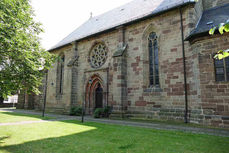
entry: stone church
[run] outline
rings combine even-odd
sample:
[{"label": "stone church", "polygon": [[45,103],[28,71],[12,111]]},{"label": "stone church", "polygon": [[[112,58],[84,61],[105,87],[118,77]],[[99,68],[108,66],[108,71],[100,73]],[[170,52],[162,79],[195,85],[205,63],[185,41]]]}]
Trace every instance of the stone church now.
[{"label": "stone church", "polygon": [[166,120],[184,120],[187,122],[224,127],[229,127],[229,58],[222,60],[214,60],[213,57],[217,51],[229,48],[229,33],[225,33],[221,36],[218,31],[211,37],[208,33],[210,28],[228,20],[229,18],[229,4],[228,0],[199,0],[198,2],[194,0],[134,0],[124,5],[119,7],[98,16],[92,17],[56,45],[48,51],[59,56],[58,60],[48,72],[44,79],[44,84],[41,88],[42,94],[37,96],[33,95],[21,94],[19,98],[18,108],[38,109],[42,110],[44,101],[46,101],[46,110],[61,113],[68,113],[71,107],[76,106],[83,106],[87,114],[92,114],[95,109],[110,106],[112,107],[112,116],[119,116]]}]

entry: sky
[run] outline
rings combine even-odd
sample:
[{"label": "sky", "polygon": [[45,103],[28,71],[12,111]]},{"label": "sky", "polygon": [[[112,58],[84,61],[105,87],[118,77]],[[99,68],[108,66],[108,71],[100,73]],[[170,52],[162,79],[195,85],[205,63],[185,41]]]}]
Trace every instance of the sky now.
[{"label": "sky", "polygon": [[40,34],[42,46],[46,49],[48,49],[55,45],[73,31],[82,24],[89,19],[92,11],[92,16],[96,16],[106,12],[114,8],[118,7],[131,1],[132,0],[31,0],[31,4],[35,12],[36,17],[35,20],[41,22],[42,26],[45,31],[44,33]]}]

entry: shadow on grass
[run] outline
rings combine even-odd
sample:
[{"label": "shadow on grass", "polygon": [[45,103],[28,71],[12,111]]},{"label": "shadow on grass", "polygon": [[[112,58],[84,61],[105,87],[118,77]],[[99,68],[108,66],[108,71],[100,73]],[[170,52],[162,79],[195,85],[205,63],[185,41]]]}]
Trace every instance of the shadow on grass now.
[{"label": "shadow on grass", "polygon": [[141,128],[130,127],[126,126],[110,125],[95,123],[88,122],[83,124],[77,121],[60,121],[67,124],[62,126],[64,127],[68,124],[74,124],[83,128],[85,126],[95,128],[90,130],[63,136],[57,137],[48,138],[26,142],[20,144],[0,147],[0,151],[11,152],[17,153],[20,152],[26,153],[27,152],[42,152],[49,153],[53,152],[57,153],[90,152],[96,153],[109,152],[115,152],[113,153],[122,152],[185,152],[194,153],[199,152],[214,153],[216,152],[227,153],[229,149],[229,139],[225,138],[210,136],[202,135],[190,134],[179,132],[168,131],[164,131]]}]

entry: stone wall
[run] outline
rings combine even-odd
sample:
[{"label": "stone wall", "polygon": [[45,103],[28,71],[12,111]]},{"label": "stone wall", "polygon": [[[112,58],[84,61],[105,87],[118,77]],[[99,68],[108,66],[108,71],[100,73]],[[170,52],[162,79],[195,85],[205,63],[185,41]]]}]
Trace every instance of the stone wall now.
[{"label": "stone wall", "polygon": [[229,86],[228,82],[217,82],[215,78],[215,71],[213,55],[219,50],[229,49],[229,41],[228,36],[229,36],[226,32],[224,35],[220,35],[208,36],[194,40],[192,45],[195,49],[198,54],[198,63],[200,74],[199,81],[200,79],[200,88],[201,92],[199,96],[200,96],[201,100],[201,107],[203,111],[202,114],[204,124],[216,126],[227,127],[229,127]]}]

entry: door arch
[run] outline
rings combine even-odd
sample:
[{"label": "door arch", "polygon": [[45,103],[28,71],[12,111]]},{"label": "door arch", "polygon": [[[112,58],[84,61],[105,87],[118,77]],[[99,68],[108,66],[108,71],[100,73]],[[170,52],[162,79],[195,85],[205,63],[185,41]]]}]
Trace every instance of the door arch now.
[{"label": "door arch", "polygon": [[105,99],[104,92],[104,85],[103,81],[99,75],[97,74],[96,74],[92,76],[88,79],[86,86],[85,93],[85,110],[87,114],[92,114],[95,109],[98,108],[102,108],[104,105],[104,97]]}]

